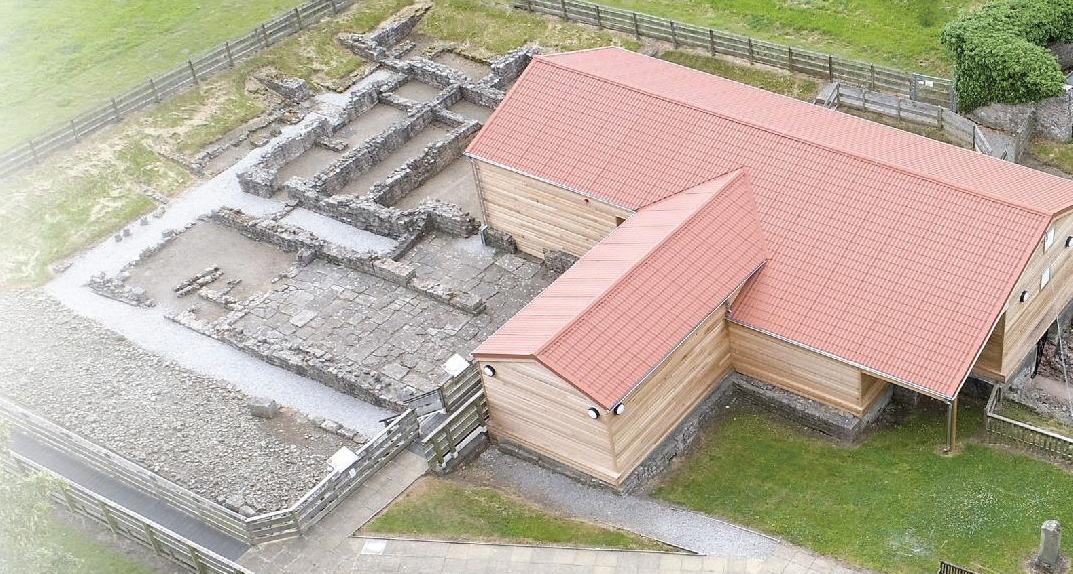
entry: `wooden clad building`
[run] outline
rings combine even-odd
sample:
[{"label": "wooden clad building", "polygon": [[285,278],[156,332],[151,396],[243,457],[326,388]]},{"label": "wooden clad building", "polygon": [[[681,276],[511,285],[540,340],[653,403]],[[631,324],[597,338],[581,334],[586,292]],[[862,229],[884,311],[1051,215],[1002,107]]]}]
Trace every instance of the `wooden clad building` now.
[{"label": "wooden clad building", "polygon": [[536,258],[557,250],[580,256],[578,262],[477,349],[491,411],[490,433],[618,487],[732,370],[857,416],[865,416],[894,384],[945,402],[954,414],[958,393],[969,374],[1000,382],[1014,376],[1045,331],[1073,299],[1073,182],[867,121],[619,49],[611,48],[536,57],[469,148],[486,224],[512,235],[521,251]]}]

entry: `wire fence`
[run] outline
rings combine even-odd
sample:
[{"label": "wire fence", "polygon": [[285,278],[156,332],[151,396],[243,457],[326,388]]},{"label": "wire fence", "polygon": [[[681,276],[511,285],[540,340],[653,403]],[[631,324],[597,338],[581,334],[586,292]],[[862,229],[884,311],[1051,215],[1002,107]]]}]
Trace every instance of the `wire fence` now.
[{"label": "wire fence", "polygon": [[685,47],[705,49],[711,53],[731,56],[797,73],[803,73],[828,80],[845,82],[875,90],[890,91],[908,96],[911,100],[930,103],[955,110],[956,96],[950,79],[909,72],[844,58],[834,55],[771,42],[640,13],[576,0],[512,0],[514,8],[551,15],[601,28],[632,34],[638,39],[647,38],[671,43],[676,48]]},{"label": "wire fence", "polygon": [[258,26],[244,35],[227,41],[161,75],[148,78],[146,82],[108,100],[58,126],[36,136],[0,154],[0,178],[23,167],[38,162],[48,154],[76,143],[106,126],[120,122],[123,118],[203,81],[218,72],[234,67],[236,63],[352,5],[356,0],[310,0],[310,1]]}]

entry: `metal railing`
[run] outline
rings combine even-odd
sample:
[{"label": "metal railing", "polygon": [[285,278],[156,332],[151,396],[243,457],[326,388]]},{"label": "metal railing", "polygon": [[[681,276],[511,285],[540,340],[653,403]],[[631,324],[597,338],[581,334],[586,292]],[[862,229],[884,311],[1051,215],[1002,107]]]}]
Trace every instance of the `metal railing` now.
[{"label": "metal railing", "polygon": [[704,49],[711,53],[731,56],[825,79],[829,81],[842,81],[872,89],[904,94],[914,101],[920,101],[955,109],[956,99],[952,80],[870,64],[833,55],[684,23],[647,14],[576,0],[511,0],[514,8],[556,16],[606,29],[633,34],[637,39],[646,38],[669,42],[676,48],[687,47]]},{"label": "metal railing", "polygon": [[72,457],[91,468],[195,518],[232,537],[252,545],[299,535],[326,515],[417,437],[419,429],[416,413],[411,409],[396,417],[377,435],[356,452],[356,460],[345,469],[335,469],[289,508],[251,517],[245,517],[205,497],[201,496],[63,428],[0,396],[0,421],[14,431],[20,431],[47,447]]},{"label": "metal railing", "polygon": [[977,574],[974,572],[966,569],[940,560],[940,565],[937,574]]},{"label": "metal railing", "polygon": [[350,6],[356,0],[311,0],[302,5],[259,25],[244,35],[229,40],[161,75],[148,78],[144,83],[109,99],[55,127],[0,153],[0,177],[38,161],[48,154],[78,142],[102,128],[120,121],[125,117],[199,83],[215,73],[235,66],[236,62],[252,55],[313,24]]}]

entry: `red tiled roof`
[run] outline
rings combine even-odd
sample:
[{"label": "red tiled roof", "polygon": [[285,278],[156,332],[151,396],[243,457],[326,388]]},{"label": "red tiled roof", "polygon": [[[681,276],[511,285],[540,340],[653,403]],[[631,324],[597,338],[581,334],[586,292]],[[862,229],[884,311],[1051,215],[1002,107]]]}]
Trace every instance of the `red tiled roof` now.
[{"label": "red tiled roof", "polygon": [[474,356],[533,356],[607,409],[613,406],[760,266],[765,255],[747,175],[740,170],[696,186],[641,209],[585,255],[474,352]]},{"label": "red tiled roof", "polygon": [[[600,49],[535,58],[468,150],[469,154],[635,210],[720,175],[744,167],[750,174],[760,227],[770,246],[770,259],[734,303],[731,319],[863,367],[938,396],[953,397],[966,376],[1019,275],[1052,216],[1073,206],[1073,182],[895,129],[619,49]],[[607,330],[604,336],[619,343],[623,334]]]}]

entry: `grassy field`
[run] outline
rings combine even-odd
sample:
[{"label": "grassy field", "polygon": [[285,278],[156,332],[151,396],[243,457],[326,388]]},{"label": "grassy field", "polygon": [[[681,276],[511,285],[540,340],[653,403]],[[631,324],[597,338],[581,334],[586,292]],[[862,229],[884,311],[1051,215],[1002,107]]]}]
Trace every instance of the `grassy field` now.
[{"label": "grassy field", "polygon": [[219,2],[131,0],[120,2],[73,0],[32,1],[26,0],[0,0],[0,103],[0,150],[13,145],[52,125],[60,123],[98,102],[143,81],[150,75],[166,71],[222,41],[242,33],[278,13],[300,4],[302,0],[223,0]]},{"label": "grassy field", "polygon": [[962,10],[981,3],[977,0],[795,0],[627,0],[602,0],[603,4],[610,5],[755,37],[914,71],[936,74],[950,74],[952,66],[945,58],[938,40],[942,27]]},{"label": "grassy field", "polygon": [[661,59],[746,84],[805,101],[812,101],[819,89],[819,82],[811,78],[789,74],[767,68],[738,63],[693,52],[683,51],[669,51],[660,55]]},{"label": "grassy field", "polygon": [[[1020,562],[1030,557],[1039,540],[1039,524],[1048,519],[1067,519],[1073,512],[1073,476],[1054,465],[977,444],[966,444],[962,453],[948,458],[937,454],[945,431],[944,412],[920,413],[898,428],[881,430],[857,448],[844,448],[802,435],[801,430],[756,414],[736,414],[721,423],[655,493],[657,497],[774,534],[823,554],[839,557],[866,567],[899,574],[934,571],[940,558],[982,572],[1020,572]],[[981,429],[982,406],[963,407],[960,422],[962,435],[968,438]],[[1065,553],[1073,552],[1073,541],[1064,540]]]},{"label": "grassy field", "polygon": [[675,550],[667,545],[631,533],[553,515],[526,502],[490,488],[475,487],[440,478],[429,477],[424,479],[395,502],[383,513],[363,528],[362,533],[456,540],[472,540],[517,543],[540,543],[554,545],[599,548],[623,548],[645,550]]}]

